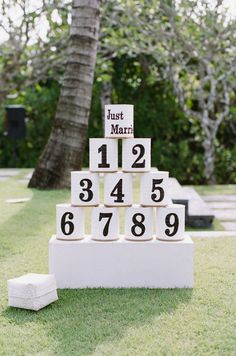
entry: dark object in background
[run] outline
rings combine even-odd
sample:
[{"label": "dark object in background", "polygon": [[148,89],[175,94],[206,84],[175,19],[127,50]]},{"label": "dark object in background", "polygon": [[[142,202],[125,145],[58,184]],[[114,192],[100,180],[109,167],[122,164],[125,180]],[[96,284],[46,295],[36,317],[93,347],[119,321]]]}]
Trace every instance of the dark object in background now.
[{"label": "dark object in background", "polygon": [[25,117],[25,110],[24,106],[20,105],[7,105],[6,108],[7,115],[6,119],[7,137],[14,140],[20,140],[24,139],[26,134]]}]

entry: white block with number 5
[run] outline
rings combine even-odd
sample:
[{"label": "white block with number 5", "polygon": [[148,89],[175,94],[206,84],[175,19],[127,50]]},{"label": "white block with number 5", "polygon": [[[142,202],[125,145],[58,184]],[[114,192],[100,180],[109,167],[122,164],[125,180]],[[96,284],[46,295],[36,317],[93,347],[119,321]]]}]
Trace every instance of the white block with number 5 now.
[{"label": "white block with number 5", "polygon": [[90,171],[95,172],[114,172],[118,170],[118,141],[119,140],[115,139],[93,138],[89,140],[89,165]]},{"label": "white block with number 5", "polygon": [[72,171],[71,174],[71,204],[74,206],[95,206],[99,205],[99,175],[96,173],[91,173],[88,171]]},{"label": "white block with number 5", "polygon": [[136,138],[134,139],[124,139],[122,142],[122,170],[125,172],[146,172],[151,170],[151,138]]},{"label": "white block with number 5", "polygon": [[180,204],[173,204],[166,207],[156,207],[156,235],[157,239],[161,240],[176,241],[182,240],[184,238],[185,228],[185,206]]},{"label": "white block with number 5", "polygon": [[134,133],[133,124],[133,105],[127,105],[121,104],[123,105],[105,105],[105,119],[104,117],[105,125],[105,137],[108,138],[120,138],[133,137],[133,131]]},{"label": "white block with number 5", "polygon": [[109,206],[128,206],[132,205],[132,175],[128,173],[125,173],[119,172],[117,173],[111,173],[105,174],[104,179],[104,205]]},{"label": "white block with number 5", "polygon": [[84,208],[80,207],[74,207],[69,204],[56,204],[56,235],[57,239],[68,240],[78,240],[84,238]]},{"label": "white block with number 5", "polygon": [[118,239],[119,237],[119,217],[118,208],[105,207],[101,205],[102,206],[96,207],[94,207],[92,211],[92,221],[91,236],[93,240],[106,241],[113,241]]},{"label": "white block with number 5", "polygon": [[148,207],[133,206],[126,209],[125,218],[125,239],[130,240],[138,241],[142,241],[151,240],[153,237],[153,209]]},{"label": "white block with number 5", "polygon": [[169,172],[161,171],[150,171],[152,172],[145,173],[141,175],[140,184],[140,204],[143,206],[165,206],[169,203],[169,198],[167,190],[168,188]]}]

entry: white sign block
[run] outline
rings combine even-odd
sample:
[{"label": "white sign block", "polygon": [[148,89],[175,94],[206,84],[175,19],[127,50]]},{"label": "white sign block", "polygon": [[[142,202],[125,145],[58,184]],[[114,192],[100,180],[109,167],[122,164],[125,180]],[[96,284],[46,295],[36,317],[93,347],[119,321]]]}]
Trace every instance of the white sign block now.
[{"label": "white sign block", "polygon": [[165,206],[169,203],[168,188],[169,172],[161,171],[150,171],[152,172],[142,174],[140,181],[140,204],[143,206]]},{"label": "white sign block", "polygon": [[71,174],[71,204],[74,206],[95,206],[99,205],[99,175],[96,173],[91,173],[88,171],[72,171]]},{"label": "white sign block", "polygon": [[89,140],[89,165],[90,171],[95,172],[114,172],[118,170],[118,140],[116,139],[93,138]]},{"label": "white sign block", "polygon": [[105,105],[105,137],[108,138],[120,138],[133,137],[134,132],[133,123],[133,105],[125,105],[121,104],[123,105]]},{"label": "white sign block", "polygon": [[126,139],[122,141],[122,170],[126,172],[146,172],[151,170],[151,138],[136,138],[134,139]]},{"label": "white sign block", "polygon": [[56,233],[57,239],[70,240],[78,240],[84,238],[84,208],[71,206],[70,204],[56,204]]},{"label": "white sign block", "polygon": [[143,241],[150,240],[153,238],[153,209],[148,207],[133,206],[128,208],[127,207],[125,214],[125,238],[129,240],[139,241]]},{"label": "white sign block", "polygon": [[104,205],[109,206],[128,206],[132,205],[132,175],[128,173],[125,173],[120,172],[116,173],[109,173],[104,176]]},{"label": "white sign block", "polygon": [[94,207],[92,213],[92,224],[91,233],[92,239],[102,241],[110,241],[117,240],[119,237],[119,217],[118,208],[114,208],[108,207],[101,206],[97,207]]},{"label": "white sign block", "polygon": [[158,207],[156,210],[156,235],[157,239],[161,240],[174,241],[178,241],[184,239],[185,229],[185,206],[180,204],[173,204],[166,207]]}]

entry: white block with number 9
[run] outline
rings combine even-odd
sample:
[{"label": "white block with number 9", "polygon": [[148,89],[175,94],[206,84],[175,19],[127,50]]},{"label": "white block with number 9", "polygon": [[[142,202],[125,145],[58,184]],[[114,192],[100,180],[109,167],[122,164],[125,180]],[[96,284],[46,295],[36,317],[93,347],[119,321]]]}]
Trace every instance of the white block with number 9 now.
[{"label": "white block with number 9", "polygon": [[126,172],[146,172],[151,170],[151,138],[136,138],[134,139],[124,139],[122,142],[122,170]]},{"label": "white block with number 9", "polygon": [[99,205],[99,175],[96,173],[91,173],[88,171],[72,171],[71,174],[71,204],[74,206],[95,206]]},{"label": "white block with number 9", "polygon": [[79,240],[84,238],[84,208],[80,207],[74,207],[69,204],[56,204],[56,235],[57,239],[68,240]]},{"label": "white block with number 9", "polygon": [[105,174],[104,179],[104,205],[109,206],[128,206],[132,205],[132,175],[128,173],[125,173],[119,172],[117,173],[111,173]]},{"label": "white block with number 9", "polygon": [[114,172],[118,170],[118,140],[116,139],[93,138],[89,140],[89,165],[90,171],[95,172]]},{"label": "white block with number 9", "polygon": [[101,205],[102,206],[96,207],[94,207],[92,211],[92,222],[91,235],[93,240],[106,241],[113,241],[118,239],[119,237],[119,217],[118,208],[105,207]]},{"label": "white block with number 9", "polygon": [[136,206],[136,205],[126,209],[125,218],[125,239],[130,240],[138,241],[142,241],[151,240],[153,237],[153,209],[150,207],[144,207]]},{"label": "white block with number 9", "polygon": [[140,184],[140,204],[143,206],[166,206],[170,199],[167,192],[168,186],[169,172],[161,171],[155,171],[151,172],[145,173],[141,175]]},{"label": "white block with number 9", "polygon": [[180,204],[173,204],[166,207],[156,207],[156,236],[158,240],[178,241],[184,239],[185,227],[185,206]]},{"label": "white block with number 9", "polygon": [[133,131],[134,133],[133,124],[133,105],[128,105],[124,104],[118,105],[114,104],[112,105],[105,105],[105,119],[104,117],[105,125],[105,137],[108,138],[118,138],[133,137]]}]

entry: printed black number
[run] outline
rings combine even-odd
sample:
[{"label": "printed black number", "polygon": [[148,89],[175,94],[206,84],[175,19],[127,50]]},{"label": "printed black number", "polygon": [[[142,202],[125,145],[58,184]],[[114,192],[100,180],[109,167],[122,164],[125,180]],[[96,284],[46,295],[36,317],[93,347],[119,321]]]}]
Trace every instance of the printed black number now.
[{"label": "printed black number", "polygon": [[[92,200],[93,196],[93,192],[91,190],[92,185],[92,181],[89,179],[82,179],[80,182],[80,186],[83,187],[85,187],[81,190],[88,193],[86,194],[84,193],[80,193],[79,198],[84,202],[88,202]],[[86,196],[87,195],[87,198]]]},{"label": "printed black number", "polygon": [[132,168],[144,168],[145,166],[145,160],[144,158],[142,162],[138,162],[141,160],[145,153],[145,149],[143,145],[139,144],[137,144],[133,147],[132,152],[135,155],[139,154],[138,155],[138,156],[134,163],[133,162]]},{"label": "printed black number", "polygon": [[122,193],[123,187],[123,183],[122,179],[120,179],[112,191],[111,194],[112,197],[116,197],[117,199],[113,201],[118,203],[122,203],[125,201],[123,200],[124,194]]},{"label": "printed black number", "polygon": [[[67,221],[70,220],[72,220],[74,217],[73,213],[69,212],[65,212],[67,213],[64,213],[61,219],[61,231],[62,231],[64,235],[69,235],[73,233],[74,229],[74,225],[72,221]],[[68,220],[67,219],[68,217]]]},{"label": "printed black number", "polygon": [[108,145],[104,144],[102,146],[98,148],[98,153],[101,153],[101,163],[98,164],[98,167],[101,168],[109,168],[110,166],[111,165],[107,163],[107,146]]},{"label": "printed black number", "polygon": [[[145,219],[145,217],[144,215],[140,213],[137,213],[133,215],[132,221],[134,224],[131,229],[131,231],[133,235],[138,237],[142,236],[145,232],[145,225],[144,227],[143,223]],[[139,231],[138,233],[137,231],[137,227]]]},{"label": "printed black number", "polygon": [[164,198],[164,191],[162,187],[158,186],[160,184],[163,182],[163,179],[153,179],[152,184],[152,192],[158,191],[159,193],[159,198],[154,192],[151,196],[151,199],[155,202],[161,202]]},{"label": "printed black number", "polygon": [[[167,215],[165,221],[167,227],[172,228],[173,228],[172,233],[170,229],[166,229],[165,231],[166,235],[170,237],[174,236],[177,232],[179,227],[179,220],[178,215],[174,213],[171,213]],[[172,219],[172,223],[171,221]]]},{"label": "printed black number", "polygon": [[99,221],[101,221],[103,218],[107,218],[107,222],[105,224],[103,231],[103,236],[107,236],[108,235],[109,227],[109,226],[113,213],[100,213],[99,217]]}]

